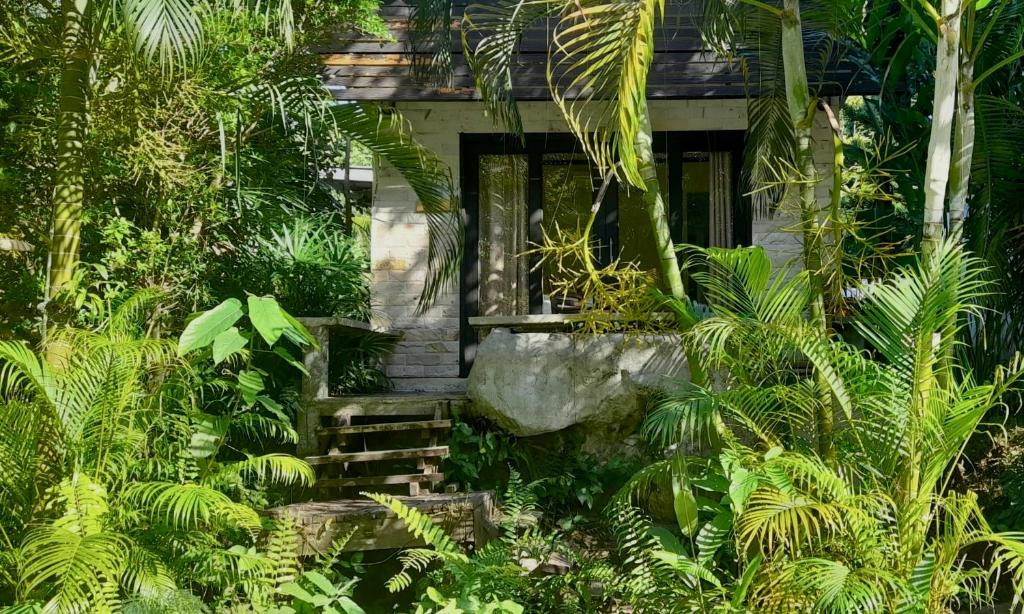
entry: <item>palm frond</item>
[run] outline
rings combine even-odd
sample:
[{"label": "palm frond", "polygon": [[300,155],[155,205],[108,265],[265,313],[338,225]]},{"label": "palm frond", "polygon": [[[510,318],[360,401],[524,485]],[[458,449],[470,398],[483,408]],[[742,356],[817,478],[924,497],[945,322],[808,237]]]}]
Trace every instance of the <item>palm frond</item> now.
[{"label": "palm frond", "polygon": [[429,240],[427,266],[428,274],[419,302],[420,310],[426,309],[445,291],[453,287],[458,278],[463,248],[463,234],[459,195],[449,168],[436,156],[414,140],[408,122],[395,110],[367,104],[342,104],[333,108],[332,112],[341,132],[362,144],[401,173],[417,195],[426,213]]},{"label": "palm frond", "polygon": [[254,456],[250,456],[245,460],[222,464],[220,471],[232,476],[262,484],[312,486],[316,479],[315,473],[310,465],[305,461],[290,455],[277,453]]},{"label": "palm frond", "polygon": [[185,530],[207,527],[219,522],[223,522],[251,530],[259,528],[259,517],[251,508],[235,503],[223,493],[203,485],[195,484],[181,484],[166,482],[141,482],[132,484],[126,489],[123,495],[126,501],[143,510],[153,518],[170,526]]},{"label": "palm frond", "polygon": [[571,130],[600,169],[606,172],[620,162],[623,174],[629,183],[644,191],[645,185],[639,171],[636,144],[641,116],[647,113],[646,85],[654,50],[655,24],[664,17],[665,0],[629,0],[621,2],[602,0],[579,0],[567,3],[553,34],[551,52],[548,64],[548,81],[554,100],[562,111]]},{"label": "palm frond", "polygon": [[187,0],[118,0],[119,16],[129,27],[135,38],[136,49],[147,60],[158,59],[162,65],[167,66],[192,64],[203,39],[202,23],[193,3]]},{"label": "palm frond", "polygon": [[523,133],[522,122],[513,92],[513,70],[517,56],[518,46],[523,35],[532,25],[557,13],[564,4],[563,0],[502,0],[496,3],[472,4],[467,7],[463,19],[461,35],[465,57],[474,75],[477,89],[487,109],[497,124],[504,126],[509,132],[519,135]]}]

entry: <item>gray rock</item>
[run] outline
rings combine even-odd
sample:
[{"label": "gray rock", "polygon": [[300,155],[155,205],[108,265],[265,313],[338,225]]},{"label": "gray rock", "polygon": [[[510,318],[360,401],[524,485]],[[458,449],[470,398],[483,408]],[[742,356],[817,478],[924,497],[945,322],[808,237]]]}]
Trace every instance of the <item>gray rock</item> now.
[{"label": "gray rock", "polygon": [[500,328],[492,331],[479,345],[468,383],[468,394],[475,412],[487,417],[517,436],[528,436],[554,432],[580,424],[587,436],[586,448],[607,453],[609,445],[624,444],[623,439],[634,430],[644,413],[649,395],[654,391],[674,388],[689,375],[679,338],[671,335],[633,336],[619,334],[577,335],[562,333],[514,333]]}]

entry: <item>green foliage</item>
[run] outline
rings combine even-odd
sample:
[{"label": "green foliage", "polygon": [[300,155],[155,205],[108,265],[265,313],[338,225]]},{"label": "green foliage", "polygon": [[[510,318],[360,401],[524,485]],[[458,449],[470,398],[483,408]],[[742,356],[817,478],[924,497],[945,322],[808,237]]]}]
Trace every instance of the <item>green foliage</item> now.
[{"label": "green foliage", "polygon": [[369,317],[369,255],[364,240],[357,235],[349,236],[339,233],[339,224],[330,216],[306,216],[300,215],[272,230],[270,238],[259,236],[245,247],[242,266],[245,271],[246,291],[275,295],[287,311],[297,316],[340,316],[366,321]]},{"label": "green foliage", "polygon": [[448,442],[450,453],[444,460],[443,468],[448,481],[458,484],[466,489],[476,489],[489,488],[505,477],[504,473],[513,450],[513,438],[488,423],[477,421],[468,422],[456,416]]},{"label": "green foliage", "polygon": [[[941,359],[984,287],[976,262],[950,242],[935,263],[903,269],[889,280],[865,286],[853,325],[878,353],[879,360],[835,338],[814,335],[805,328],[806,292],[798,277],[766,274],[757,251],[706,252],[715,272],[699,279],[711,301],[711,316],[695,325],[687,341],[700,345],[709,372],[719,372],[722,386],[707,390],[693,385],[660,401],[644,427],[647,437],[670,451],[671,457],[640,472],[623,493],[622,502],[644,503],[647,493],[672,487],[683,552],[667,556],[649,542],[632,515],[620,520],[631,536],[627,548],[634,558],[652,556],[685,576],[682,601],[692,603],[712,595],[714,608],[734,604],[728,592],[717,594],[700,585],[743,588],[740,603],[756,611],[943,611],[961,599],[976,604],[992,602],[999,579],[1005,578],[1017,595],[1024,586],[1024,544],[1019,533],[997,533],[990,528],[973,493],[948,489],[951,475],[972,433],[1024,369],[1019,359],[998,372],[992,384],[976,384],[970,373]],[[828,382],[838,457],[834,463],[815,454],[815,416],[821,402],[814,383],[815,371]],[[666,587],[655,564],[635,565],[647,574],[631,592],[638,603]],[[980,543],[992,548],[992,558],[978,560],[969,553]],[[701,449],[710,456],[693,458],[683,452]],[[731,568],[736,573],[723,579],[717,575]],[[702,565],[725,555],[713,568]],[[679,492],[689,493],[680,505]]]},{"label": "green foliage", "polygon": [[155,293],[125,302],[109,313],[97,331],[65,329],[54,335],[51,347],[61,348],[57,361],[43,360],[21,343],[0,343],[0,462],[4,480],[0,495],[0,555],[6,571],[0,578],[0,595],[21,604],[42,603],[48,611],[129,611],[203,611],[201,606],[182,596],[182,589],[202,596],[219,608],[263,600],[271,576],[288,564],[272,537],[265,552],[259,548],[266,529],[254,506],[265,505],[270,486],[313,483],[312,468],[289,455],[252,453],[234,441],[295,439],[290,420],[264,391],[254,392],[244,384],[245,363],[254,351],[273,351],[257,349],[255,338],[302,338],[299,329],[278,330],[272,310],[287,323],[293,320],[271,300],[253,297],[248,312],[254,330],[244,329],[247,344],[213,365],[215,339],[240,321],[246,311],[237,300],[196,317],[177,345],[145,336],[148,308],[160,299]]},{"label": "green foliage", "polygon": [[[320,179],[323,169],[341,165],[346,143],[352,138],[365,162],[366,151],[389,160],[412,182],[431,211],[455,210],[448,168],[417,144],[399,114],[360,104],[333,110],[333,99],[316,78],[316,45],[334,32],[347,28],[386,36],[374,1],[339,0],[325,3],[272,3],[270,10],[215,3],[198,12],[203,40],[189,63],[168,70],[157,63],[141,62],[132,31],[110,28],[104,20],[92,20],[98,35],[90,40],[97,63],[88,93],[89,128],[82,146],[87,190],[80,260],[89,264],[75,282],[83,290],[100,283],[123,292],[153,285],[166,289],[160,318],[173,329],[184,315],[245,291],[277,295],[294,312],[366,317],[365,250],[358,238],[338,238],[343,229],[320,214],[338,209],[334,194]],[[0,234],[34,243],[38,249],[27,254],[0,254],[17,265],[4,268],[0,313],[6,336],[29,331],[38,323],[55,158],[52,144],[59,73],[61,12],[45,10],[34,0],[18,0],[1,8],[0,122],[6,134],[0,146],[0,195],[8,205],[0,215]],[[431,215],[433,229],[441,234],[452,215]],[[308,237],[306,253],[287,253],[295,245],[296,233]],[[292,15],[291,40],[281,37],[280,19]],[[448,245],[457,257],[458,238],[451,232]],[[457,258],[444,265],[451,275],[457,270]],[[238,287],[247,278],[254,287]],[[294,222],[297,217],[318,222]]]},{"label": "green foliage", "polygon": [[[545,534],[537,525],[536,495],[532,491],[534,485],[525,485],[517,473],[512,472],[502,508],[501,535],[469,556],[427,517],[389,495],[366,495],[390,509],[405,522],[410,533],[423,539],[428,547],[408,549],[401,554],[402,570],[388,582],[388,588],[393,591],[405,589],[413,584],[412,572],[426,573],[420,584],[420,599],[416,612],[422,614],[449,612],[489,612],[510,614],[524,612],[601,612],[610,602],[611,594],[594,596],[592,583],[608,582],[612,573],[605,563],[576,554],[559,534]],[[540,570],[546,561],[560,559],[568,562],[570,569],[565,575],[546,575]]]}]

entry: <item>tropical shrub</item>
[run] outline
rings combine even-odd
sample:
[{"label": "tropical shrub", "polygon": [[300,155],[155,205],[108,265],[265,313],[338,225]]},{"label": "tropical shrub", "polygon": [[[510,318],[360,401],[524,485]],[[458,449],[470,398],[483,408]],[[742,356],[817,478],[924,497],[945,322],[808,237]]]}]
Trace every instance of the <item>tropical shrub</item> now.
[{"label": "tropical shrub", "polygon": [[[418,584],[420,597],[416,614],[490,612],[496,614],[520,614],[524,612],[603,612],[611,602],[612,570],[606,563],[577,553],[557,532],[546,532],[537,525],[537,505],[534,484],[525,485],[517,473],[512,471],[502,505],[501,535],[469,555],[427,516],[390,495],[366,494],[369,498],[388,508],[402,520],[411,534],[425,542],[426,547],[405,549],[400,556],[403,569],[385,584],[390,591],[396,592],[413,585],[413,573],[427,572]],[[543,574],[543,566],[553,557],[567,561],[570,569],[563,575]],[[596,591],[595,585],[608,587]]]},{"label": "tropical shrub", "polygon": [[[688,386],[661,401],[643,428],[652,441],[673,451],[670,457],[641,471],[626,490],[635,502],[654,484],[669,483],[685,554],[669,558],[689,579],[688,603],[704,598],[702,587],[727,584],[717,578],[709,548],[728,535],[735,558],[733,581],[743,588],[746,606],[756,611],[810,610],[827,612],[904,611],[935,612],[992,602],[999,580],[1006,580],[1018,596],[1024,589],[1024,534],[992,531],[972,493],[949,490],[950,478],[970,436],[1024,369],[1020,358],[999,370],[991,383],[979,383],[947,353],[985,286],[978,263],[950,241],[935,258],[901,270],[892,279],[866,286],[852,324],[871,348],[870,353],[807,327],[802,317],[810,297],[803,275],[774,275],[762,250],[705,250],[710,270],[697,276],[709,296],[711,316],[695,325],[687,338],[703,350],[706,369],[722,378],[715,387]],[[821,433],[823,407],[837,419],[830,433]],[[831,438],[835,457],[819,456],[821,436]],[[827,382],[826,396],[817,384]]]},{"label": "tropical shrub", "polygon": [[241,268],[246,271],[244,277],[247,291],[275,296],[286,310],[296,316],[337,316],[366,320],[369,316],[369,255],[366,241],[359,235],[345,235],[332,216],[297,215],[270,232],[270,237],[258,236],[244,248]]},{"label": "tropical shrub", "polygon": [[290,419],[267,394],[260,372],[250,364],[254,353],[267,352],[291,362],[280,342],[310,344],[309,335],[270,298],[249,297],[247,327],[235,326],[245,313],[240,301],[230,301],[193,319],[176,344],[147,336],[146,317],[157,293],[139,293],[116,308],[97,330],[61,329],[50,338],[48,361],[18,342],[0,342],[0,561],[0,597],[5,603],[40,604],[47,611],[118,611],[126,601],[139,608],[158,602],[183,603],[182,588],[221,608],[261,600],[276,569],[256,506],[264,504],[270,486],[311,484],[314,472],[305,462],[284,454],[248,452],[241,442],[295,440]]}]

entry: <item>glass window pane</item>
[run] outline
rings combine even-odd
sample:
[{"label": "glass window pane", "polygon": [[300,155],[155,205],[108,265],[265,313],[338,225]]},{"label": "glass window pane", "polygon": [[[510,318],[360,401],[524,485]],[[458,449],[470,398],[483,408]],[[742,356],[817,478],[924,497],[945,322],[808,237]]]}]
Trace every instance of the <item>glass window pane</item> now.
[{"label": "glass window pane", "polygon": [[[621,181],[618,193],[619,210],[618,214],[620,253],[621,260],[635,262],[643,270],[658,271],[658,253],[654,241],[654,235],[649,218],[643,206],[643,192]],[[663,200],[667,212],[669,205],[669,193],[668,168],[666,156],[656,155],[657,172]]]},{"label": "glass window pane", "polygon": [[[568,154],[546,153],[543,157],[543,230],[546,236],[555,239],[560,233],[578,236],[586,226],[599,181],[592,166],[584,154]],[[550,310],[554,313],[577,312],[579,308],[579,296],[571,295],[552,296],[553,280],[559,276],[552,263],[546,262],[543,267],[544,311]],[[600,259],[600,251],[611,249],[606,245],[601,244],[604,226],[598,221],[590,238],[597,243],[595,257]],[[564,266],[578,268],[583,264],[566,262]]]},{"label": "glass window pane", "polygon": [[700,246],[709,246],[709,214],[711,186],[710,181],[710,163],[708,153],[685,153],[682,161],[683,171],[682,199],[684,214],[684,241],[689,244]]}]

